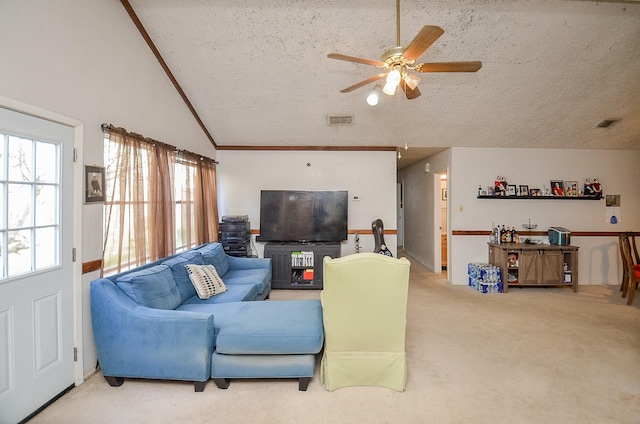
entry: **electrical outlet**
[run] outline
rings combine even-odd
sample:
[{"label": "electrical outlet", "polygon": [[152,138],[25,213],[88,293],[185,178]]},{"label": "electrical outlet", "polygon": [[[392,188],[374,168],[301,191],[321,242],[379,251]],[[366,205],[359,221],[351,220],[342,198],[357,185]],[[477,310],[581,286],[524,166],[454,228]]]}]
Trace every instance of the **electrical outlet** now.
[{"label": "electrical outlet", "polygon": [[360,197],[356,195],[354,195],[353,197],[352,195],[352,200],[355,201],[360,201]]}]

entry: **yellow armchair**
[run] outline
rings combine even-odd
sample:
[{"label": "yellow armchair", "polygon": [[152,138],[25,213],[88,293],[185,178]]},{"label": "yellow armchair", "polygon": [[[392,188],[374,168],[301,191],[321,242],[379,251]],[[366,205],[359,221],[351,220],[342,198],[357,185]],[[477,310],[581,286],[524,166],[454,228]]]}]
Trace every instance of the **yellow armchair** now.
[{"label": "yellow armchair", "polygon": [[407,302],[410,262],[405,258],[398,259],[375,253],[359,253],[339,258],[324,257],[323,267],[324,283],[321,295],[325,340],[320,376],[322,385],[329,391],[348,386],[380,386],[402,391],[406,388],[407,370],[405,347],[406,309]]}]

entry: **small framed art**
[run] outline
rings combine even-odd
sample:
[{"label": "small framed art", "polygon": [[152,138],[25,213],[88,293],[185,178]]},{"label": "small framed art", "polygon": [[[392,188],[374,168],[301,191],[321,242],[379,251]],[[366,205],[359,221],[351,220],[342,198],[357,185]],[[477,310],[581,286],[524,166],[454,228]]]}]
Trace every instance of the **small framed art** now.
[{"label": "small framed art", "polygon": [[529,196],[530,194],[528,185],[519,185],[519,195],[522,196]]},{"label": "small framed art", "polygon": [[578,182],[576,181],[565,181],[565,195],[568,196],[578,196]]},{"label": "small framed art", "polygon": [[553,196],[564,196],[564,180],[550,180],[551,192]]},{"label": "small framed art", "polygon": [[85,166],[85,203],[102,203],[106,201],[106,195],[104,191],[104,188],[106,184],[106,176],[104,167],[89,166]]},{"label": "small framed art", "polygon": [[529,190],[529,195],[532,196],[541,196],[541,192],[540,189],[536,188],[533,188]]},{"label": "small framed art", "polygon": [[507,194],[509,196],[516,196],[516,185],[508,185]]}]

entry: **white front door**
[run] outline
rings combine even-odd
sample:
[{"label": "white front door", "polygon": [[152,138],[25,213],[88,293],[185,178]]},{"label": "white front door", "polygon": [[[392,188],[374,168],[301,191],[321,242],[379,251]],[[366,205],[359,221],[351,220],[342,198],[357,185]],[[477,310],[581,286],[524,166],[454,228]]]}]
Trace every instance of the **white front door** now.
[{"label": "white front door", "polygon": [[73,233],[73,158],[74,128],[0,108],[0,423],[13,423],[22,420],[74,383],[73,290],[72,255]]}]

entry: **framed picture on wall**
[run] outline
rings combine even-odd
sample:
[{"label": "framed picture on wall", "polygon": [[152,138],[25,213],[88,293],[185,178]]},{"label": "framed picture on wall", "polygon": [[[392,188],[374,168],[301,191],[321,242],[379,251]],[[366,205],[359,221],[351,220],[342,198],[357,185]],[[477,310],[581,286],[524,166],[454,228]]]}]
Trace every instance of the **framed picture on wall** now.
[{"label": "framed picture on wall", "polygon": [[85,166],[85,203],[102,203],[106,201],[106,195],[104,191],[104,188],[106,184],[106,176],[104,167],[89,166]]}]

